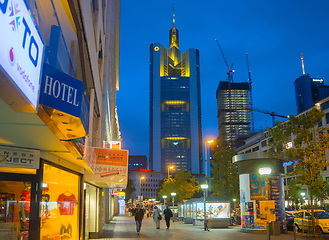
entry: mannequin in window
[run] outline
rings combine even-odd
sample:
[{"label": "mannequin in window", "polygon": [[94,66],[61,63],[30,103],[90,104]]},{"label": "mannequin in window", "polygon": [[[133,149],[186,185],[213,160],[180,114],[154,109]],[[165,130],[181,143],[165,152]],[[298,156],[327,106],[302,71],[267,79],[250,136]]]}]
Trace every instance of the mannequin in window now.
[{"label": "mannequin in window", "polygon": [[21,225],[20,230],[23,231],[28,231],[28,226],[30,214],[30,206],[31,188],[31,183],[29,182],[24,182],[24,189],[21,194],[20,199],[20,215]]}]

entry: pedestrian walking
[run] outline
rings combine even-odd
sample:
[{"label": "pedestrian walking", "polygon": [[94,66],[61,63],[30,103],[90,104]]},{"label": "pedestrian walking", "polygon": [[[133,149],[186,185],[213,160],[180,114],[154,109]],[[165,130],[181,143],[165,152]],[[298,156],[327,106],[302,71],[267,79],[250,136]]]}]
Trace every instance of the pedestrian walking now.
[{"label": "pedestrian walking", "polygon": [[148,219],[149,217],[149,209],[147,209],[145,210],[147,217]]},{"label": "pedestrian walking", "polygon": [[141,229],[142,222],[144,215],[144,210],[140,208],[140,204],[137,204],[137,207],[134,213],[136,225],[137,234],[139,235],[139,233]]},{"label": "pedestrian walking", "polygon": [[164,213],[166,224],[168,230],[170,226],[170,218],[173,217],[173,213],[172,212],[167,205],[165,211],[164,209]]},{"label": "pedestrian walking", "polygon": [[160,220],[162,219],[161,212],[158,208],[159,207],[155,206],[153,212],[153,219],[156,224],[156,229],[160,229]]}]

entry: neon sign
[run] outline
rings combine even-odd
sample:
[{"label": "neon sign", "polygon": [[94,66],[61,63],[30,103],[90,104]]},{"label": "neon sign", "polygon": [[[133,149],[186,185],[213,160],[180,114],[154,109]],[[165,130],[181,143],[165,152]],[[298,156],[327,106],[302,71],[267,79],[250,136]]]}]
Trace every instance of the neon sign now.
[{"label": "neon sign", "polygon": [[151,172],[151,170],[149,169],[140,169],[140,171],[145,172]]}]

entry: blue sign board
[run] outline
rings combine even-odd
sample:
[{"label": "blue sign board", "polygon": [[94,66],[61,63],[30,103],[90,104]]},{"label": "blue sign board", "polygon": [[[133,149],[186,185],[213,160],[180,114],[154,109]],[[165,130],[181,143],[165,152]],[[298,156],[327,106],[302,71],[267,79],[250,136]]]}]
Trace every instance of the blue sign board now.
[{"label": "blue sign board", "polygon": [[39,103],[52,108],[63,112],[76,117],[80,118],[81,121],[87,133],[89,118],[89,103],[88,99],[83,82],[55,68],[48,64],[44,63],[40,90],[40,98]]}]

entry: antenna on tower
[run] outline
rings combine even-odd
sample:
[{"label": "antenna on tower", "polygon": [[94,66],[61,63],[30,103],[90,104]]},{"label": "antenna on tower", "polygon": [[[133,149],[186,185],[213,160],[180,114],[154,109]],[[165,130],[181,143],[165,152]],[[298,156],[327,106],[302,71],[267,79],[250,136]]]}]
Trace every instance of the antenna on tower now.
[{"label": "antenna on tower", "polygon": [[173,3],[173,27],[175,27],[175,6]]},{"label": "antenna on tower", "polygon": [[301,59],[302,65],[303,75],[305,75],[305,72],[303,58],[303,53],[301,53]]}]

